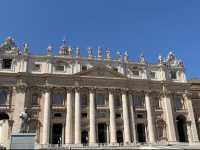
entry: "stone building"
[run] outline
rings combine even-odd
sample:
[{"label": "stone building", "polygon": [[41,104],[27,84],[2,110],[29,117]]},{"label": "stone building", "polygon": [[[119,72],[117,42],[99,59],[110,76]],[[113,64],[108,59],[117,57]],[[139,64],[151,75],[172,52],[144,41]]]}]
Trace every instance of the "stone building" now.
[{"label": "stone building", "polygon": [[102,48],[98,48],[98,54],[94,57],[92,48],[88,48],[88,56],[84,57],[80,55],[81,51],[79,47],[73,50],[64,40],[59,50],[59,55],[54,55],[52,45],[48,46],[46,55],[31,55],[29,52],[29,46],[26,42],[21,50],[17,47],[13,39],[9,37],[0,46],[0,141],[4,146],[9,147],[11,134],[21,132],[22,120],[19,115],[23,112],[28,115],[28,126],[25,132],[36,133],[36,142],[38,147],[45,148],[57,145],[62,146],[106,146],[133,146],[143,144],[177,144],[181,143],[198,144],[199,140],[198,134],[200,127],[196,125],[194,112],[195,108],[192,104],[190,85],[186,78],[182,61],[178,60],[174,53],[170,52],[166,58],[159,56],[157,64],[151,64],[147,63],[143,54],[139,57],[139,61],[130,61],[127,52],[123,55],[117,52],[116,56],[111,56],[109,47],[103,55]]},{"label": "stone building", "polygon": [[198,135],[200,138],[200,80],[196,79],[193,79],[188,82],[191,83],[191,87],[190,94],[191,92],[190,96],[192,100],[194,115],[196,123]]}]

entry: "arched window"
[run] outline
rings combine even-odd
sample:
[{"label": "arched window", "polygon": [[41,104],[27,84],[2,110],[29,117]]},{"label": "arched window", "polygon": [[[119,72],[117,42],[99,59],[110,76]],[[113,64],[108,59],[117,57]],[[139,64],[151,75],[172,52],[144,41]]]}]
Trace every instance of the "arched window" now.
[{"label": "arched window", "polygon": [[55,105],[63,105],[64,101],[64,95],[63,94],[58,92],[59,93],[53,93],[52,98],[52,104]]},{"label": "arched window", "polygon": [[0,91],[0,105],[5,105],[7,102],[7,92],[5,91]]}]

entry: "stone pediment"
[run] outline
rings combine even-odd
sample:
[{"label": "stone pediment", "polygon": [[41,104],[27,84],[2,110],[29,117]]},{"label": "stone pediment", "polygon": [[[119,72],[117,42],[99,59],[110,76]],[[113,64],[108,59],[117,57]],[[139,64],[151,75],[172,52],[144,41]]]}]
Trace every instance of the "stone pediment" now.
[{"label": "stone pediment", "polygon": [[104,65],[98,65],[96,66],[95,66],[91,68],[86,71],[77,73],[76,75],[81,76],[93,77],[102,78],[125,78],[123,79],[128,78],[122,74],[115,71],[109,68]]}]

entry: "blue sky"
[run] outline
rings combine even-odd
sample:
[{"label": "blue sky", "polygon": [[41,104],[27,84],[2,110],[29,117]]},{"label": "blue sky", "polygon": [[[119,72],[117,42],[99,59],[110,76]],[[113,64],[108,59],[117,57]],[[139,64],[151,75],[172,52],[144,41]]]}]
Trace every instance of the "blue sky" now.
[{"label": "blue sky", "polygon": [[31,53],[37,54],[39,53],[44,54],[49,43],[52,43],[55,53],[58,52],[59,47],[64,36],[71,47],[75,48],[78,45],[81,49],[81,53],[86,55],[86,47],[93,47],[95,51],[99,45],[105,50],[108,46],[112,51],[112,53],[116,53],[117,49],[123,52],[127,50],[131,60],[137,60],[141,52],[144,52],[147,62],[156,63],[158,55],[161,54],[165,56],[171,48],[176,53],[177,57],[184,61],[188,80],[189,79],[194,76],[200,78],[200,0],[111,0],[14,0],[0,0],[0,43],[8,36],[13,36],[18,46],[21,47],[24,40],[30,44]]}]

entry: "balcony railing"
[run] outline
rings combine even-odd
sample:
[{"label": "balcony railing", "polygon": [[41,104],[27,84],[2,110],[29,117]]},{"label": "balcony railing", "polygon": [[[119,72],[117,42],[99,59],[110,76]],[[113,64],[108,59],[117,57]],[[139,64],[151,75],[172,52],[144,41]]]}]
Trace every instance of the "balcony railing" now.
[{"label": "balcony railing", "polygon": [[7,104],[0,104],[0,110],[6,110],[4,111],[11,109],[11,105]]}]

